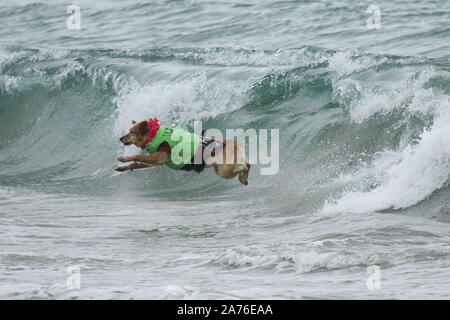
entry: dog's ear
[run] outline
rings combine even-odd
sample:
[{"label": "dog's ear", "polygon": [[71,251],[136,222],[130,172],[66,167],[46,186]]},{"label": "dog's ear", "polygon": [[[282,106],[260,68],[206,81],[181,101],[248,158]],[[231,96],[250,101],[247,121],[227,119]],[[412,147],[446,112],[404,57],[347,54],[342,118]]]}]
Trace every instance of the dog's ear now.
[{"label": "dog's ear", "polygon": [[145,121],[143,121],[139,126],[139,131],[141,135],[146,135],[148,131],[148,123]]},{"label": "dog's ear", "polygon": [[134,120],[132,120],[132,124],[135,125],[137,122]]}]

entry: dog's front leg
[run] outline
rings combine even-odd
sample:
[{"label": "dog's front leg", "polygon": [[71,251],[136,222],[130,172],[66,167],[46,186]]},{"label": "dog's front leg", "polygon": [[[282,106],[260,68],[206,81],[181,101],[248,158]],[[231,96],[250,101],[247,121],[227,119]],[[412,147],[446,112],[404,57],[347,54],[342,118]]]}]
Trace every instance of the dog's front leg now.
[{"label": "dog's front leg", "polygon": [[118,167],[114,170],[121,172],[129,170],[142,169],[144,169],[152,166],[145,164],[136,162],[136,163],[131,164],[127,166]]},{"label": "dog's front leg", "polygon": [[155,154],[151,155],[141,155],[127,156],[118,158],[118,161],[123,162],[123,163],[133,161],[146,164],[153,165],[161,165],[165,163],[169,158],[169,153],[167,152],[156,152]]},{"label": "dog's front leg", "polygon": [[119,161],[123,163],[134,161],[137,161],[133,158],[136,156],[125,156],[123,157],[119,157],[118,160]]},{"label": "dog's front leg", "polygon": [[147,164],[139,162],[134,162],[136,163],[144,166],[148,168],[151,168],[159,166],[160,165],[154,164]]},{"label": "dog's front leg", "polygon": [[137,161],[135,162],[143,163],[149,165],[161,165],[165,163],[169,158],[169,153],[165,152],[156,152],[155,154],[151,155],[140,155],[132,156],[132,161]]}]

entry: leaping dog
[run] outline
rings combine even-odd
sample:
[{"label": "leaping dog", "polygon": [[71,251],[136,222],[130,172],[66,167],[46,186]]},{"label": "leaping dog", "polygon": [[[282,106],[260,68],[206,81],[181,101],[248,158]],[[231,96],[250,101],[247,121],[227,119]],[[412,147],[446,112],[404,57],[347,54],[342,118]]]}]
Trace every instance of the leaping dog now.
[{"label": "leaping dog", "polygon": [[116,171],[122,171],[149,168],[166,164],[170,169],[201,172],[206,168],[213,167],[216,174],[225,179],[230,179],[238,176],[239,181],[244,185],[248,185],[248,175],[251,166],[245,156],[244,148],[236,142],[231,140],[224,140],[212,137],[203,137],[203,131],[201,136],[186,131],[180,126],[170,128],[160,125],[158,119],[154,118],[136,123],[136,121],[132,121],[133,125],[127,134],[121,137],[120,140],[125,146],[134,145],[142,149],[147,151],[150,155],[138,155],[121,157],[117,159],[122,163],[133,162],[132,164],[125,166],[117,167]]}]

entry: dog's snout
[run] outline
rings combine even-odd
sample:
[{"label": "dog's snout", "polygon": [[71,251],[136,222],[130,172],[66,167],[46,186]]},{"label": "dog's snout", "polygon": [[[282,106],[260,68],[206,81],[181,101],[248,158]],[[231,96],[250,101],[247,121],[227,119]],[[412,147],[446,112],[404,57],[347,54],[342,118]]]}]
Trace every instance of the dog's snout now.
[{"label": "dog's snout", "polygon": [[120,140],[123,144],[123,137],[121,137]]}]

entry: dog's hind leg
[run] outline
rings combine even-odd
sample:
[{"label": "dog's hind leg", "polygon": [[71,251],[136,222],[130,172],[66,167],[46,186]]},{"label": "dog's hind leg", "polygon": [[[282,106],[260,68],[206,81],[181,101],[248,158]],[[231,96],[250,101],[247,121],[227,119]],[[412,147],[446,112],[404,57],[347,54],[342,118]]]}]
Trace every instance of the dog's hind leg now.
[{"label": "dog's hind leg", "polygon": [[[227,147],[224,153],[223,149],[216,153],[216,155],[205,160],[206,164],[205,167],[213,166],[216,174],[221,177],[225,179],[231,179],[237,176],[240,182],[245,185],[248,185],[248,181],[247,181],[250,168],[250,164],[249,164],[241,147],[235,143],[231,142],[228,142]],[[227,163],[227,159],[229,160]]]},{"label": "dog's hind leg", "polygon": [[241,183],[245,185],[248,185],[248,176],[251,165],[247,162],[245,166],[246,168],[242,171],[239,174],[238,178]]},{"label": "dog's hind leg", "polygon": [[248,183],[247,181],[249,169],[249,164],[248,166],[244,164],[215,164],[214,166],[214,170],[217,175],[225,179],[231,179],[237,176],[238,176],[239,180],[242,184],[247,185]]}]

